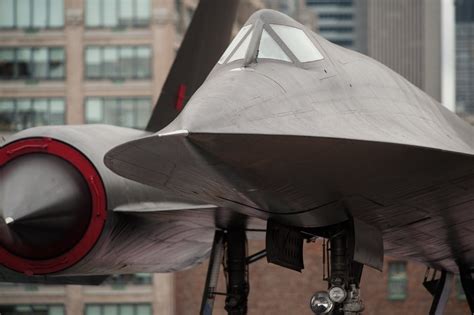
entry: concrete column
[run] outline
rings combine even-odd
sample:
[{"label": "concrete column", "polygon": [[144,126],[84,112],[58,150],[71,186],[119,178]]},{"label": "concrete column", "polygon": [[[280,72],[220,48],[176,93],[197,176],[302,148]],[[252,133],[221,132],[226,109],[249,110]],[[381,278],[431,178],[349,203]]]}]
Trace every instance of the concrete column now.
[{"label": "concrete column", "polygon": [[73,0],[65,0],[65,15],[66,55],[66,101],[67,105],[66,124],[80,124],[84,122],[83,80],[84,74],[84,60],[83,53],[84,49],[83,45],[84,19],[83,1]]},{"label": "concrete column", "polygon": [[153,101],[157,100],[175,57],[175,49],[174,44],[176,41],[176,35],[175,22],[176,16],[175,12],[174,1],[170,0],[152,0],[153,5],[151,27],[153,44],[152,42],[153,50]]},{"label": "concrete column", "polygon": [[154,294],[153,303],[153,313],[163,315],[175,315],[175,275],[171,273],[166,274],[154,274],[153,279],[153,290]]},{"label": "concrete column", "polygon": [[73,314],[77,315],[84,314],[84,307],[82,290],[82,286],[76,285],[70,285],[66,286],[66,300],[65,304],[66,314]]}]

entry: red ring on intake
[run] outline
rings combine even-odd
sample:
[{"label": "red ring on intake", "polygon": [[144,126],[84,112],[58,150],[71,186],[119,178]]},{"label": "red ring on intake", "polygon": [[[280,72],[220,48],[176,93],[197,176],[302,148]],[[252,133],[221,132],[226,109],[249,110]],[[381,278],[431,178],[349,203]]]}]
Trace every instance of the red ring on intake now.
[{"label": "red ring on intake", "polygon": [[8,144],[0,149],[0,167],[17,157],[32,153],[42,153],[54,155],[65,160],[74,166],[81,174],[88,185],[92,201],[92,206],[90,222],[82,238],[75,246],[65,253],[57,257],[43,260],[35,260],[27,259],[14,255],[2,247],[0,247],[0,264],[14,270],[30,276],[35,275],[53,273],[63,270],[73,265],[83,258],[92,248],[97,241],[103,229],[107,213],[106,206],[106,195],[104,186],[101,177],[92,163],[81,152],[69,145],[59,141],[49,138],[29,138],[16,141]]}]

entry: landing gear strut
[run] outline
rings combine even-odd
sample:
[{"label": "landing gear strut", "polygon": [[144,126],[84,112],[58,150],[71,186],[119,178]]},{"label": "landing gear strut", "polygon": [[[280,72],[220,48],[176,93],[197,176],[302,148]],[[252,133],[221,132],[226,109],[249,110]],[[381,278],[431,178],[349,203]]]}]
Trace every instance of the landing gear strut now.
[{"label": "landing gear strut", "polygon": [[343,315],[357,315],[364,310],[364,306],[360,297],[359,286],[363,268],[363,265],[352,260],[350,236],[344,232],[340,232],[328,240],[324,246],[323,253],[323,261],[325,273],[325,279],[328,283],[328,291],[320,291],[315,293],[311,299],[310,304],[312,311],[318,315],[322,314]]},{"label": "landing gear strut", "polygon": [[[200,315],[211,315],[213,311],[214,300],[217,295],[222,295],[226,297],[225,302],[225,309],[229,315],[243,315],[247,314],[247,302],[249,291],[249,284],[248,265],[265,257],[266,257],[266,250],[263,250],[251,256],[247,257],[247,246],[246,231],[242,229],[232,229],[225,231],[216,231],[213,244],[208,270],[205,288],[202,301]],[[220,293],[215,291],[217,287],[220,264],[223,264],[226,281],[226,293]]]}]

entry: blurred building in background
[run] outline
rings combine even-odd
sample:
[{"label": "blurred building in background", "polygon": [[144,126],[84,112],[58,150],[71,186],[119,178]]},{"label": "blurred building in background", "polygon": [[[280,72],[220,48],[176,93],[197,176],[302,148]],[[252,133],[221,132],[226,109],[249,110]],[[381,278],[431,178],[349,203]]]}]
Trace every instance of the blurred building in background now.
[{"label": "blurred building in background", "polygon": [[455,111],[455,68],[454,15],[454,1],[432,0],[359,0],[361,13],[364,17],[366,30],[364,43],[366,46],[362,51],[371,57],[383,63],[400,74],[451,110]]},{"label": "blurred building in background", "polygon": [[474,2],[470,0],[457,0],[456,5],[456,96],[457,112],[466,119],[472,123],[474,123]]},{"label": "blurred building in background", "polygon": [[356,0],[306,0],[307,9],[317,16],[317,26],[315,29],[322,36],[334,43],[347,48],[361,51],[362,49],[360,40],[358,40],[358,32],[365,31],[360,27],[358,25],[358,19],[361,17],[358,13],[358,4]]},{"label": "blurred building in background", "polygon": [[[104,123],[136,128],[145,126],[183,35],[190,22],[198,0],[0,0],[0,136],[34,126],[54,124]],[[444,66],[450,65],[445,54],[447,30],[441,27],[447,18],[441,0],[241,0],[235,32],[255,9],[267,7],[287,13],[335,43],[362,52],[381,61],[438,99],[442,99]],[[112,277],[102,287],[24,285],[0,284],[0,313],[31,315],[104,315],[197,314],[204,284],[206,264],[195,269],[171,275],[142,274]],[[309,243],[305,261],[307,268],[302,275],[261,261],[250,267],[252,288],[250,298],[251,314],[311,314],[307,300],[314,291],[325,288],[326,284],[322,281],[320,248]],[[426,313],[432,300],[421,284],[425,268],[420,265],[388,258],[383,275],[367,268],[362,293],[368,307],[366,314],[415,314]],[[474,70],[474,16],[472,0],[458,0],[456,23],[457,111],[469,119],[474,112],[473,84]],[[468,306],[457,279],[450,303],[450,314],[465,314]],[[223,299],[218,298],[215,314],[223,314]],[[264,244],[260,242],[250,242],[251,251],[259,250]]]},{"label": "blurred building in background", "polygon": [[455,55],[454,32],[454,1],[434,0],[305,0],[309,10],[313,10],[318,17],[316,31],[325,38],[341,46],[361,52],[385,64],[453,111],[455,107]]}]

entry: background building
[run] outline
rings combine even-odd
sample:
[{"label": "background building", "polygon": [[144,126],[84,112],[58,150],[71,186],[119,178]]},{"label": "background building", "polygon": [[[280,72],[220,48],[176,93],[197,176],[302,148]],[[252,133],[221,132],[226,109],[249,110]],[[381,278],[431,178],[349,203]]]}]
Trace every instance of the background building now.
[{"label": "background building", "polygon": [[455,70],[454,19],[454,0],[359,0],[359,13],[365,17],[366,37],[363,41],[366,46],[362,51],[396,71],[451,110],[455,111]]},{"label": "background building", "polygon": [[456,109],[458,113],[472,123],[474,123],[474,2],[467,0],[458,0],[456,3],[456,103],[457,107]]},{"label": "background building", "polygon": [[357,39],[357,33],[361,29],[356,27],[357,23],[358,15],[357,11],[356,0],[306,0],[307,8],[317,16],[317,26],[316,30],[324,37],[334,43],[347,48],[361,51],[360,43]]},{"label": "background building", "polygon": [[[143,129],[159,93],[182,37],[192,17],[197,0],[0,0],[0,134],[7,135],[15,131],[34,126],[53,124],[106,123]],[[419,86],[428,90],[428,79],[435,79],[440,85],[442,58],[441,45],[443,36],[439,25],[428,24],[441,19],[441,0],[246,0],[241,2],[235,32],[257,8],[270,7],[288,13],[336,43],[368,54],[383,62]],[[0,284],[0,314],[80,315],[100,315],[197,314],[199,307],[207,268],[205,264],[194,269],[168,275],[140,274],[114,277],[101,287],[22,285]],[[313,292],[327,287],[322,280],[320,244],[305,244],[305,270],[301,274],[259,261],[250,267],[251,279],[250,314],[311,314],[307,302]],[[427,314],[432,299],[421,285],[425,270],[422,265],[387,258],[384,274],[365,268],[362,293],[368,309],[364,314],[418,314]],[[471,0],[459,1],[457,23],[458,111],[466,115],[474,111],[471,96],[473,53],[472,5]],[[464,314],[469,311],[457,280],[451,297],[449,314]],[[251,241],[250,253],[264,248],[263,242]],[[218,297],[215,314],[223,314],[223,299]],[[223,290],[223,274],[219,287]]]}]

